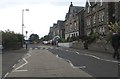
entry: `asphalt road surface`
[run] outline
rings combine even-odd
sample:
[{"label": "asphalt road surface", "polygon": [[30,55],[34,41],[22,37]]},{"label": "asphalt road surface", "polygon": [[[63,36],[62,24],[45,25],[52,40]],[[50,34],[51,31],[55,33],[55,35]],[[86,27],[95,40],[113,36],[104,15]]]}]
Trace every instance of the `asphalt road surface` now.
[{"label": "asphalt road surface", "polygon": [[83,51],[79,52],[81,51],[78,52],[74,50],[75,51],[68,50],[70,49],[57,48],[55,49],[49,49],[53,54],[58,55],[58,57],[62,58],[66,60],[70,63],[75,67],[84,67],[82,68],[81,69],[90,74],[94,77],[117,77],[119,76],[118,65],[119,67],[118,62],[119,61],[112,59],[108,59],[101,57],[90,54],[88,54]]}]

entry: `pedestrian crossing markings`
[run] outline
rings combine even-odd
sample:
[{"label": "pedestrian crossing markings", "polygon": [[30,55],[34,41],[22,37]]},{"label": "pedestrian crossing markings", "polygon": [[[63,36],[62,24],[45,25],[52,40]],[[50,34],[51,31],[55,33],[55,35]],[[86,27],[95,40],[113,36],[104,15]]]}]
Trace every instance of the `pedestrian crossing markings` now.
[{"label": "pedestrian crossing markings", "polygon": [[47,50],[49,48],[39,48],[35,47],[37,48],[30,48],[30,50],[36,50],[40,49],[43,50],[41,49]]}]

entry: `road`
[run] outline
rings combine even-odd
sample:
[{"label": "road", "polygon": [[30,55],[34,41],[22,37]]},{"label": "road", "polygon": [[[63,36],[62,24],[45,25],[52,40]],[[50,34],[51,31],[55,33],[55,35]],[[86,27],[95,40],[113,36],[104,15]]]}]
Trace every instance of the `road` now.
[{"label": "road", "polygon": [[7,75],[6,73],[6,77],[117,77],[119,76],[118,67],[119,69],[118,61],[112,58],[112,55],[108,54],[101,53],[89,51],[83,50],[79,50],[67,48],[51,46],[43,45],[30,45],[28,49],[29,49],[28,53],[24,55],[18,63],[13,65],[13,69]]},{"label": "road", "polygon": [[58,57],[62,58],[66,60],[71,64],[72,64],[73,67],[79,67],[77,68],[82,67],[84,67],[81,69],[88,73],[92,75],[94,77],[118,77],[118,61],[113,59],[107,59],[103,57],[98,57],[100,56],[93,55],[89,53],[89,54],[83,51],[79,51],[79,52],[74,50],[74,51],[69,50],[69,49],[58,48],[56,49],[50,49],[50,50],[53,54],[58,55]]}]

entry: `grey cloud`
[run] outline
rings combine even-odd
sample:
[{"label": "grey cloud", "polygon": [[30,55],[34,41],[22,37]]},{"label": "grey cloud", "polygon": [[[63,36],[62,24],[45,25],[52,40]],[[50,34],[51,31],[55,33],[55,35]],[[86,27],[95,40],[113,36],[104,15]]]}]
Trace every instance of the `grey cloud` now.
[{"label": "grey cloud", "polygon": [[3,8],[13,6],[19,5],[30,4],[42,4],[47,3],[57,6],[64,6],[69,5],[71,1],[74,3],[72,4],[76,4],[80,5],[78,4],[82,5],[83,4],[82,1],[84,0],[71,0],[72,1],[69,0],[1,0],[0,3],[0,8]]},{"label": "grey cloud", "polygon": [[13,6],[19,5],[30,4],[41,4],[45,2],[47,0],[1,0],[0,3],[0,8],[3,8]]}]

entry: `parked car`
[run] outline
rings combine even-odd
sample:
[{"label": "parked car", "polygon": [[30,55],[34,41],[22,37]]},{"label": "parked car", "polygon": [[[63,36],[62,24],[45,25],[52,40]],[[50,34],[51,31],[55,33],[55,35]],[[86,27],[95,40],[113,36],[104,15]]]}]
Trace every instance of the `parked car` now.
[{"label": "parked car", "polygon": [[4,46],[0,45],[0,53],[2,53],[3,47]]},{"label": "parked car", "polygon": [[0,46],[0,50],[3,50],[3,46],[1,44]]},{"label": "parked car", "polygon": [[49,44],[49,43],[50,42],[46,41],[41,42],[46,45]]}]

